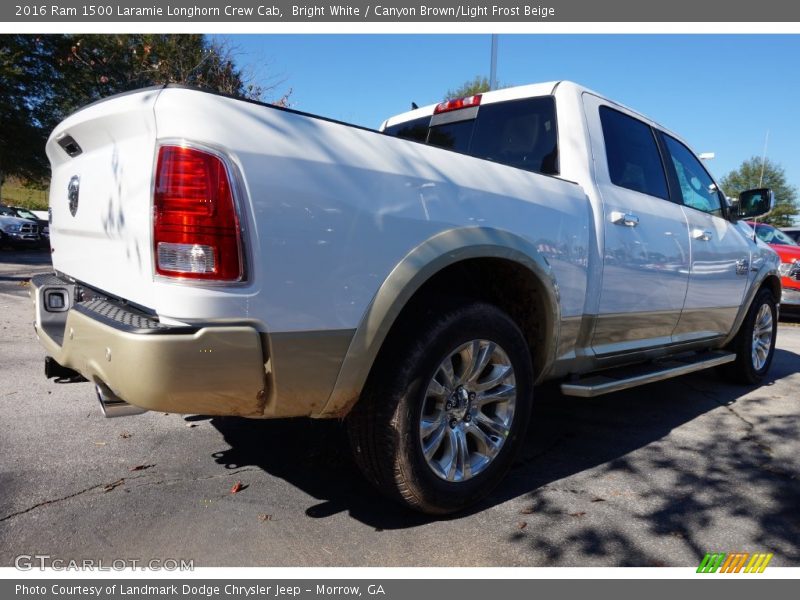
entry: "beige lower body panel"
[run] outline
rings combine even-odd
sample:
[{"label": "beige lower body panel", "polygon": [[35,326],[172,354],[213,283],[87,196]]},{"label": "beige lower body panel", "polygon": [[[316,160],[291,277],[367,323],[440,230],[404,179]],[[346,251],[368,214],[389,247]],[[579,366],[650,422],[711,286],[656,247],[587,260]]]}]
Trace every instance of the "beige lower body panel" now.
[{"label": "beige lower body panel", "polygon": [[79,372],[90,381],[103,384],[124,401],[147,410],[190,414],[262,416],[267,397],[264,357],[260,334],[250,326],[223,326],[202,328],[191,334],[142,334],[122,331],[71,309],[67,317],[64,341],[60,346],[42,330],[38,331],[40,339],[48,352],[58,363]]},{"label": "beige lower body panel", "polygon": [[599,356],[615,354],[639,347],[650,345],[662,345],[669,344],[671,335],[680,315],[680,311],[650,311],[646,312],[600,315],[596,316],[592,346],[595,352]]},{"label": "beige lower body panel", "polygon": [[187,414],[243,416],[257,418],[276,418],[317,415],[330,396],[354,332],[349,330],[294,332],[269,334],[260,332],[251,324],[206,324],[189,333],[172,331],[147,333],[125,331],[77,310],[67,312],[63,342],[57,343],[42,326],[36,327],[39,337],[48,354],[60,364],[78,372],[88,380],[106,387],[121,400],[145,410]]},{"label": "beige lower body panel", "polygon": [[273,391],[264,409],[264,416],[273,417],[316,416],[320,413],[332,392],[346,354],[355,332],[354,330],[332,330],[328,331],[312,331],[269,334],[270,369]]},{"label": "beige lower body panel", "polygon": [[673,334],[673,340],[682,341],[711,336],[727,336],[733,328],[740,306],[730,307],[699,308],[691,309],[684,309]]}]

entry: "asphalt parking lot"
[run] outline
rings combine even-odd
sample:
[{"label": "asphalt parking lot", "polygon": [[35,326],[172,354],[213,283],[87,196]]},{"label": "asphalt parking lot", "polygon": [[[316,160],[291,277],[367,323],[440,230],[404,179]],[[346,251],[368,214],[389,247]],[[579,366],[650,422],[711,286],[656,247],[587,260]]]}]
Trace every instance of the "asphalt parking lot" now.
[{"label": "asphalt parking lot", "polygon": [[0,494],[0,566],[13,566],[16,555],[44,554],[63,559],[189,559],[202,566],[696,566],[707,551],[773,552],[772,566],[800,566],[800,402],[800,326],[782,322],[770,380],[758,389],[728,385],[713,373],[703,373],[591,400],[561,397],[553,386],[538,390],[532,424],[524,452],[503,485],[488,499],[469,513],[445,520],[432,520],[387,503],[362,480],[350,458],[342,426],[336,422],[303,420],[266,421],[148,413],[141,416],[104,420],[90,384],[58,384],[43,378],[43,351],[35,340],[27,283],[30,273],[49,269],[46,253],[0,251]]}]

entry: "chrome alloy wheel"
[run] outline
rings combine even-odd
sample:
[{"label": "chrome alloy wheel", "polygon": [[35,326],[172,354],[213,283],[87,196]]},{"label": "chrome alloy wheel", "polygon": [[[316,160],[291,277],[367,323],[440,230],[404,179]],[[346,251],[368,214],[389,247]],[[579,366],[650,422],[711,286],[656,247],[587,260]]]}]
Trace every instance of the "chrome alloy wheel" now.
[{"label": "chrome alloy wheel", "polygon": [[473,340],[456,348],[442,361],[427,387],[421,413],[419,430],[423,456],[431,470],[440,478],[453,483],[468,480],[484,471],[499,453],[509,434],[513,422],[517,392],[513,367],[505,351],[499,345],[487,340]]},{"label": "chrome alloy wheel", "polygon": [[760,307],[756,317],[753,329],[752,350],[752,363],[755,370],[760,371],[767,362],[772,344],[773,338],[773,317],[771,309],[769,305],[765,303]]}]

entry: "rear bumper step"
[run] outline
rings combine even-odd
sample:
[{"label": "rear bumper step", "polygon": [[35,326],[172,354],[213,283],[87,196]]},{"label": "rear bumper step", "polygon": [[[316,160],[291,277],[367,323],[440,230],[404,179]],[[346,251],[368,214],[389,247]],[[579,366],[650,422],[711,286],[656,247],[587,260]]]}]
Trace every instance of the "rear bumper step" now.
[{"label": "rear bumper step", "polygon": [[31,293],[36,313],[35,330],[50,359],[46,367],[48,375],[71,379],[76,373],[94,383],[105,416],[121,416],[149,410],[164,412],[215,415],[263,416],[267,395],[265,360],[261,334],[250,324],[223,324],[209,323],[194,327],[163,325],[157,318],[142,314],[111,300],[96,298],[82,301],[74,283],[53,275],[37,275],[31,279]]},{"label": "rear bumper step", "polygon": [[638,366],[630,368],[615,369],[577,381],[561,384],[561,391],[564,395],[589,398],[664,380],[732,362],[737,358],[735,354],[722,351],[714,351],[701,354],[694,354],[682,359],[672,359],[651,364],[646,367]]}]

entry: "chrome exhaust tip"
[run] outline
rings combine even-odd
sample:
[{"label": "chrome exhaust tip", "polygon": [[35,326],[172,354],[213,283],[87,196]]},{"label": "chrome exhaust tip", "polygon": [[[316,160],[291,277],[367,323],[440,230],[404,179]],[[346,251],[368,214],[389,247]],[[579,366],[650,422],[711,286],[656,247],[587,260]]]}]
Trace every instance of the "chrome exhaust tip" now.
[{"label": "chrome exhaust tip", "polygon": [[126,402],[117,396],[103,383],[96,383],[96,391],[103,415],[107,418],[112,418],[137,415],[148,411],[130,404]]}]

